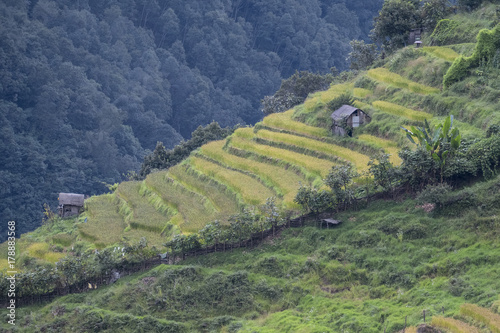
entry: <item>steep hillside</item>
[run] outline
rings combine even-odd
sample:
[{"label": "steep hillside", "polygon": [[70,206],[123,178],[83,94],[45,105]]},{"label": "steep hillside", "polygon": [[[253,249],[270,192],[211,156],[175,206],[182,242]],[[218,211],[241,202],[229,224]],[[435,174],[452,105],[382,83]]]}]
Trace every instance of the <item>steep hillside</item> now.
[{"label": "steep hillside", "polygon": [[[149,174],[143,181],[120,183],[111,193],[87,199],[85,213],[76,219],[55,220],[18,240],[17,261],[26,272],[48,270],[58,261],[59,271],[71,273],[63,279],[56,274],[45,282],[46,290],[89,289],[79,284],[78,271],[96,279],[97,290],[62,297],[43,305],[33,305],[18,310],[22,330],[125,331],[324,332],[394,332],[424,323],[423,310],[428,324],[458,332],[495,332],[499,331],[499,249],[500,179],[497,174],[500,161],[500,100],[498,44],[488,44],[496,51],[463,69],[464,76],[443,88],[443,79],[452,67],[485,48],[483,39],[470,46],[459,35],[482,15],[483,9],[456,19],[457,33],[426,47],[401,49],[368,70],[344,75],[345,79],[324,91],[311,94],[305,103],[283,113],[269,115],[254,127],[240,128],[225,140],[211,142],[194,151],[185,161],[169,169]],[[285,228],[252,248],[254,239],[244,233],[264,234],[264,229],[287,224],[290,218],[303,214],[306,208],[316,212],[314,205],[299,205],[296,195],[305,189],[317,194],[328,193],[331,170],[347,170],[350,164],[357,173],[353,187],[342,185],[336,189],[350,191],[358,206],[348,204],[338,195],[334,197],[338,205],[325,210],[343,223],[331,230],[318,229],[314,213],[303,228]],[[460,130],[462,143],[446,165],[442,156],[429,156],[430,147],[413,148],[401,127],[445,124],[449,114],[454,116],[453,127]],[[151,245],[162,248],[164,243],[178,259],[194,248],[200,252],[223,252],[190,257],[173,265],[162,265],[122,279],[107,287],[98,280],[113,269],[125,271],[132,261],[151,256]],[[354,130],[353,137],[334,137],[330,132],[332,106],[347,96],[372,117],[370,123]],[[369,163],[385,151],[394,165],[402,165],[398,181],[382,185],[372,165],[387,166],[383,161]],[[22,279],[34,295],[45,293]],[[495,21],[489,21],[491,30],[482,34],[496,34]],[[226,243],[240,248],[225,252]],[[445,24],[439,24],[433,34],[438,35]],[[446,141],[443,150],[454,144]],[[70,259],[60,260],[67,253]]]},{"label": "steep hillside", "polygon": [[384,0],[333,1],[317,0],[296,1],[222,0],[163,1],[153,0],[102,1],[22,0],[0,2],[0,139],[4,144],[0,146],[0,214],[0,240],[5,241],[5,222],[16,219],[20,232],[32,231],[41,224],[44,203],[57,208],[57,194],[65,191],[90,195],[105,193],[104,183],[112,184],[123,180],[129,171],[137,171],[143,158],[160,140],[169,149],[188,137],[198,127],[216,121],[223,127],[239,124],[253,124],[262,118],[260,100],[277,89],[281,81],[299,70],[325,74],[334,66],[340,70],[348,68],[347,59],[350,39],[367,39],[372,19]]}]

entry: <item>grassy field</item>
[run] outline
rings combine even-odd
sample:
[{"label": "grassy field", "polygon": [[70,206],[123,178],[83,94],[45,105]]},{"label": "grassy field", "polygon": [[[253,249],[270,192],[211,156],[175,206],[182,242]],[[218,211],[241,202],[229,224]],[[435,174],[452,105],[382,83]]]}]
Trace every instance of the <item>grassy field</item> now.
[{"label": "grassy field", "polygon": [[222,183],[232,190],[235,196],[239,193],[246,204],[259,205],[264,204],[267,198],[272,197],[277,195],[273,191],[266,187],[259,181],[249,176],[239,172],[225,168],[217,164],[208,161],[202,158],[191,156],[188,162],[196,169],[208,176],[213,178]]},{"label": "grassy field", "polygon": [[292,145],[313,150],[330,155],[340,157],[340,158],[352,163],[360,170],[365,170],[369,159],[368,155],[364,155],[357,152],[340,146],[311,139],[299,137],[284,133],[280,133],[264,130],[259,130],[256,135],[258,137],[277,142],[281,142]]},{"label": "grassy field", "polygon": [[415,93],[422,94],[428,94],[439,93],[439,89],[427,86],[414,82],[403,77],[384,68],[376,68],[368,71],[367,75],[371,78],[399,88],[407,89]]},{"label": "grassy field", "polygon": [[196,231],[215,218],[216,214],[216,209],[212,205],[208,199],[200,195],[190,191],[168,176],[167,172],[150,173],[144,182],[147,187],[159,195],[162,199],[175,207],[177,211],[182,217],[182,222],[179,218],[169,221],[174,224],[181,222],[178,226],[182,232],[192,232]]},{"label": "grassy field", "polygon": [[411,120],[420,121],[424,121],[425,119],[429,119],[433,117],[431,114],[422,111],[418,111],[410,109],[400,105],[384,101],[376,101],[372,103],[373,106],[383,112],[391,114],[405,118]]},{"label": "grassy field", "polygon": [[230,167],[249,172],[255,175],[276,192],[282,199],[286,207],[296,209],[298,205],[293,202],[297,191],[300,186],[299,183],[305,181],[304,178],[300,177],[294,172],[267,163],[263,163],[240,157],[228,153],[223,150],[225,141],[215,141],[205,145],[201,149],[201,153]]}]

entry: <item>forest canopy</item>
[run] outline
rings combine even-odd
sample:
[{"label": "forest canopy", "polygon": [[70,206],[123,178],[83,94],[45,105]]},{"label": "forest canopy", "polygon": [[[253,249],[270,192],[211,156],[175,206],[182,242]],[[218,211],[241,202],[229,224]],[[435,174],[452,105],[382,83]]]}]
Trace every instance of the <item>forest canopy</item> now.
[{"label": "forest canopy", "polygon": [[197,127],[216,121],[223,127],[254,123],[261,118],[260,100],[278,89],[282,80],[301,70],[322,74],[328,73],[333,66],[341,70],[348,68],[345,58],[350,50],[349,41],[353,39],[367,39],[374,17],[382,5],[382,0],[331,1],[321,0],[195,0],[191,1],[175,0],[164,2],[156,0],[97,1],[93,0],[7,0],[0,2],[0,136],[3,143],[0,147],[0,210],[3,222],[12,219],[18,222],[20,232],[31,230],[40,224],[43,202],[55,207],[58,192],[101,193],[107,189],[103,184],[120,181],[128,170],[138,170],[144,156],[155,148],[159,140],[169,149],[183,140],[187,140]]}]

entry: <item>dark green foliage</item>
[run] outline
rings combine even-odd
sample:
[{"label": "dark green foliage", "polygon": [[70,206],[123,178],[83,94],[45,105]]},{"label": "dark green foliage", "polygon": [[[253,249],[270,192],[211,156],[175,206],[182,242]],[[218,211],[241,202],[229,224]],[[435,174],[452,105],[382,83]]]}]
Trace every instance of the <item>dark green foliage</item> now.
[{"label": "dark green foliage", "polygon": [[480,6],[483,2],[483,0],[458,0],[458,5],[461,9],[471,11],[475,9]]},{"label": "dark green foliage", "polygon": [[372,32],[376,41],[383,44],[389,50],[393,50],[406,45],[409,36],[410,30],[420,26],[418,11],[419,11],[419,0],[386,0],[378,15],[375,19],[374,28]]},{"label": "dark green foliage", "polygon": [[370,174],[372,174],[375,186],[380,186],[382,190],[388,192],[392,192],[397,185],[402,176],[399,173],[399,169],[395,167],[390,163],[388,154],[383,154],[374,159],[370,159],[368,165]]},{"label": "dark green foliage", "polygon": [[422,20],[422,27],[427,31],[432,31],[436,26],[438,22],[451,13],[452,10],[450,6],[451,5],[449,0],[425,0],[420,11],[420,15]]},{"label": "dark green foliage", "polygon": [[154,151],[145,157],[139,175],[141,177],[145,177],[153,170],[157,170],[166,169],[179,163],[189,155],[194,150],[211,141],[220,140],[232,134],[237,127],[238,126],[232,127],[221,128],[217,122],[213,122],[204,127],[200,126],[192,133],[191,139],[182,142],[170,150],[166,150],[162,142],[158,142]]},{"label": "dark green foliage", "polygon": [[499,166],[500,162],[500,135],[494,135],[473,144],[467,152],[467,156],[471,161],[474,165],[477,171],[481,171],[483,176],[486,178],[490,178],[497,174],[497,170]]},{"label": "dark green foliage", "polygon": [[296,72],[296,73],[287,79],[282,81],[280,89],[273,96],[266,96],[262,101],[262,111],[266,114],[276,113],[285,111],[303,102],[310,93],[322,90],[326,90],[334,79],[333,75],[329,74],[323,75],[310,73],[305,71]]},{"label": "dark green foliage", "polygon": [[349,54],[350,68],[356,70],[361,70],[365,69],[370,66],[374,63],[378,56],[377,48],[375,44],[367,44],[366,45],[364,41],[354,40],[350,42],[352,50]]},{"label": "dark green foliage", "polygon": [[305,186],[301,186],[298,191],[294,201],[300,205],[308,212],[318,213],[332,207],[334,203],[334,198],[331,192],[323,190],[318,190],[314,188]]}]

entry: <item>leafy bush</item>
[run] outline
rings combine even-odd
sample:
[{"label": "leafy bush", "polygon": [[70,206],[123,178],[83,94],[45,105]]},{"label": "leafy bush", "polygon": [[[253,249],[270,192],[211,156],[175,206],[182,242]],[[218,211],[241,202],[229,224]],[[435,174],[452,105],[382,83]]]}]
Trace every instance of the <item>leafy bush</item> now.
[{"label": "leafy bush", "polygon": [[465,77],[469,69],[479,66],[481,61],[493,59],[495,55],[500,48],[500,25],[497,25],[494,29],[490,30],[484,29],[480,31],[477,37],[477,43],[473,55],[469,57],[465,57],[461,56],[456,59],[448,70],[443,79],[443,85],[446,89],[452,84],[460,80]]},{"label": "leafy bush", "polygon": [[277,113],[285,111],[303,102],[310,93],[321,90],[326,90],[334,79],[334,76],[330,74],[325,75],[315,74],[305,71],[298,72],[298,71],[287,79],[282,81],[280,89],[272,96],[266,96],[262,101],[263,108],[262,111],[266,114]]},{"label": "leafy bush", "polygon": [[452,189],[452,187],[445,183],[435,185],[429,185],[422,191],[418,195],[416,199],[419,204],[431,203],[437,205],[440,209],[446,201],[447,196]]}]

